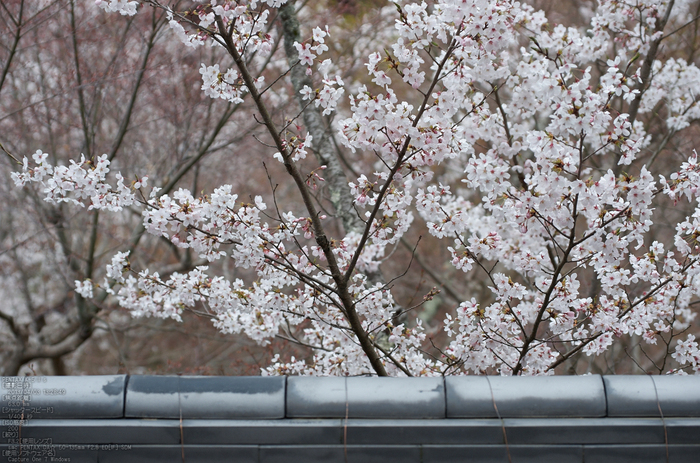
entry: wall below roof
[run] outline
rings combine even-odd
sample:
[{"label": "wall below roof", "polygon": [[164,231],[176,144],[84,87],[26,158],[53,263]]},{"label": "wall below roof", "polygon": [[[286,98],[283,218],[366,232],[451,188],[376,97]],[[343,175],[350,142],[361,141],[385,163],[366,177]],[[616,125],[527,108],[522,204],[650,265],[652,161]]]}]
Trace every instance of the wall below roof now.
[{"label": "wall below roof", "polygon": [[133,376],[129,375],[80,377],[3,377],[0,392],[0,462],[40,461],[45,462],[288,462],[418,462],[549,462],[558,463],[625,462],[700,462],[700,376],[473,377],[421,378],[215,377]]}]

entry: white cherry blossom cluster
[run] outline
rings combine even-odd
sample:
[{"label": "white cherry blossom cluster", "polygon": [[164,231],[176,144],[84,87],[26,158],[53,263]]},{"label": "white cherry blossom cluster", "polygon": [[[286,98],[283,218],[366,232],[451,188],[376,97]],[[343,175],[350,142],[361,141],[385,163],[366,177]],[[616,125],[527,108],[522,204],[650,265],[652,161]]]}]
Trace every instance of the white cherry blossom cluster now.
[{"label": "white cherry blossom cluster", "polygon": [[124,0],[95,0],[95,5],[101,8],[107,12],[118,12],[123,15],[133,16],[137,13],[138,1]]},{"label": "white cherry blossom cluster", "polygon": [[[366,152],[376,161],[349,183],[353,207],[364,227],[325,241],[319,233],[327,216],[269,211],[261,196],[243,203],[227,184],[198,199],[185,189],[163,196],[155,188],[144,205],[143,222],[148,231],[213,262],[225,258],[255,274],[249,281],[229,281],[204,267],[164,276],[154,271],[132,269],[126,253],[115,255],[102,286],[135,315],[180,318],[184,310],[207,314],[221,332],[244,333],[263,345],[276,336],[313,348],[308,359],[275,357],[264,374],[364,375],[375,372],[358,333],[362,331],[390,375],[429,375],[471,373],[551,374],[559,364],[577,355],[600,356],[623,337],[632,337],[645,346],[664,343],[675,362],[666,372],[700,371],[700,350],[691,329],[700,295],[700,170],[696,153],[675,165],[659,166],[649,148],[659,141],[646,123],[651,114],[661,114],[669,137],[682,133],[700,117],[696,96],[700,91],[700,73],[694,64],[658,55],[646,65],[644,58],[663,35],[661,20],[675,3],[665,0],[620,1],[600,0],[586,29],[549,24],[544,14],[525,4],[503,0],[445,0],[432,3],[398,2],[393,43],[378,43],[365,60],[366,75],[347,86],[353,90],[346,110],[339,103],[347,85],[335,63],[319,57],[329,49],[329,28],[313,26],[309,40],[294,44],[302,66],[323,76],[318,90],[305,85],[300,94],[327,115],[342,113],[331,129],[359,161]],[[413,228],[419,234],[426,230],[446,248],[458,276],[483,279],[488,289],[480,299],[468,297],[447,313],[442,328],[449,339],[431,355],[426,354],[431,330],[418,321],[405,321],[408,311],[376,277],[395,244]],[[136,201],[134,191],[146,186],[144,177],[127,186],[117,173],[115,188],[106,182],[110,162],[104,157],[53,167],[39,151],[13,177],[15,184],[42,183],[47,201],[86,204],[91,208],[117,210]],[[216,1],[196,7],[195,22],[171,12],[171,25],[186,46],[216,42],[221,23],[233,31],[231,38],[239,54],[268,53],[271,40],[265,29],[270,10],[260,2]],[[201,65],[202,89],[208,96],[239,104],[248,92],[236,67],[225,70],[217,63]],[[289,137],[275,157],[291,166],[306,158],[314,138],[308,134]],[[668,234],[655,222],[658,208],[671,202],[687,208]],[[98,1],[108,11],[135,12],[134,2]],[[94,293],[92,282],[76,282],[76,292],[89,299]],[[349,325],[355,314],[362,330]],[[306,186],[323,179],[316,172]],[[283,2],[267,1],[267,7],[276,8]]]},{"label": "white cherry blossom cluster", "polygon": [[[671,318],[680,317],[683,307],[671,311],[659,309],[682,288],[671,284],[673,277],[661,276],[648,259],[644,265],[631,251],[640,248],[652,225],[652,199],[657,192],[653,175],[643,165],[638,178],[624,177],[617,179],[612,170],[601,176],[584,167],[583,145],[594,155],[614,155],[619,165],[631,165],[650,140],[639,123],[630,124],[626,113],[614,117],[608,110],[609,99],[619,97],[629,103],[640,93],[630,87],[638,77],[635,70],[619,71],[620,56],[607,62],[608,70],[600,79],[601,91],[593,90],[589,69],[579,76],[576,66],[584,57],[599,56],[602,48],[586,41],[566,38],[564,29],[555,29],[563,43],[553,50],[553,35],[544,32],[535,38],[535,53],[528,53],[515,72],[504,68],[494,73],[507,72],[514,85],[513,95],[523,102],[513,107],[502,105],[498,114],[488,116],[485,110],[472,112],[482,121],[492,119],[503,127],[507,113],[512,137],[504,144],[503,132],[481,122],[473,125],[480,139],[493,141],[492,150],[467,158],[466,185],[483,193],[481,205],[451,193],[449,186],[442,185],[419,189],[416,204],[431,233],[440,238],[453,237],[457,246],[449,248],[456,268],[468,271],[474,262],[496,261],[512,271],[523,273],[537,282],[532,290],[509,296],[505,307],[502,301],[483,310],[491,315],[482,320],[469,311],[477,340],[469,343],[493,354],[485,365],[519,365],[519,371],[545,373],[558,357],[545,342],[534,342],[523,357],[523,333],[542,315],[556,335],[589,354],[600,354],[621,334],[643,335],[646,342],[655,342],[657,332],[667,332]],[[419,137],[407,123],[416,113],[406,106],[398,118],[391,113],[399,102],[361,90],[352,101],[353,118],[341,122],[346,144],[352,149],[372,149],[386,155],[385,160],[393,161],[404,138],[388,136],[399,131],[412,139]],[[540,273],[559,275],[557,256],[563,255],[581,269],[593,268],[605,294],[595,301],[588,297],[579,297],[576,276],[535,276]],[[421,35],[411,28],[431,29],[419,23],[427,13],[424,7],[411,7],[398,28],[417,44]],[[374,205],[381,182],[369,182],[364,175],[352,186],[358,204]],[[380,54],[370,55],[367,66],[375,84],[386,88],[386,95],[391,99],[391,78],[379,68]],[[545,132],[527,131],[525,121],[537,111],[550,116]],[[463,102],[464,111],[472,111],[481,96],[463,87],[466,93],[450,100]],[[623,302],[630,286],[649,281],[648,291],[629,301]],[[520,166],[513,166],[513,159],[523,147],[534,154]],[[678,265],[669,251],[664,267],[677,274]],[[505,280],[492,274],[493,290],[500,294]],[[673,189],[681,191],[683,174],[672,174]],[[483,323],[499,320],[509,324],[510,330],[501,325],[485,330]],[[576,228],[576,216],[587,217],[588,231]],[[685,236],[694,233],[697,227],[689,222],[684,228]],[[656,242],[656,257],[662,263],[663,246]],[[461,337],[451,346],[463,348],[466,341]],[[433,122],[431,131],[440,133],[441,127]],[[686,177],[694,174],[685,164]],[[683,270],[691,273],[693,263]],[[697,191],[690,184],[685,191]],[[441,98],[426,113],[441,103]]]},{"label": "white cherry blossom cluster", "polygon": [[[267,55],[271,52],[273,39],[266,31],[268,18],[270,10],[262,7],[263,5],[273,8],[277,8],[284,4],[285,0],[250,1],[230,0],[214,0],[208,3],[199,2],[192,10],[183,14],[175,11],[170,7],[155,0],[142,0],[142,2],[165,10],[168,16],[170,26],[182,43],[188,47],[197,47],[205,44],[218,32],[226,33],[228,31],[219,31],[219,25],[223,24],[226,29],[230,28],[234,33],[231,38],[241,55],[256,53]],[[222,44],[216,40],[212,43]],[[221,23],[216,22],[218,17]],[[232,23],[235,27],[231,28]]]},{"label": "white cherry blossom cluster", "polygon": [[656,60],[653,70],[655,77],[650,88],[646,90],[645,97],[640,105],[640,112],[651,112],[664,99],[668,112],[666,119],[667,126],[675,132],[688,127],[691,122],[700,118],[700,106],[697,101],[698,95],[694,92],[695,84],[700,78],[700,71],[694,63],[688,63],[682,59],[670,59],[664,63]]},{"label": "white cherry blossom cluster", "polygon": [[662,175],[660,181],[664,188],[663,192],[671,198],[675,200],[679,200],[685,195],[688,201],[692,201],[700,195],[700,167],[698,160],[697,152],[693,152],[687,161],[681,164],[679,171],[670,175],[670,182]]},{"label": "white cherry blossom cluster", "polygon": [[341,98],[345,91],[344,86],[344,82],[339,75],[329,76],[334,66],[330,59],[326,59],[318,65],[318,72],[323,75],[322,84],[324,85],[318,90],[313,89],[306,84],[300,92],[305,100],[313,100],[315,106],[323,108],[322,115],[326,116],[332,113],[336,108]]},{"label": "white cherry blossom cluster", "polygon": [[695,335],[689,334],[685,340],[680,340],[677,344],[672,357],[682,365],[690,365],[696,374],[700,373],[700,349],[698,344],[695,340]]},{"label": "white cherry blossom cluster", "polygon": [[[305,159],[308,153],[307,149],[312,148],[313,136],[307,133],[305,137],[301,138],[296,136],[291,136],[289,140],[285,142],[287,147],[289,147],[291,154],[290,158],[294,162]],[[281,163],[285,162],[282,153],[278,152],[272,156]],[[318,174],[314,174],[312,177],[318,181],[324,181]]]},{"label": "white cherry blossom cluster", "polygon": [[212,66],[207,66],[201,63],[200,73],[202,76],[202,89],[204,94],[212,98],[220,98],[228,101],[234,104],[238,104],[243,102],[244,85],[239,80],[238,72],[234,69],[229,69],[224,73],[221,72],[217,63]]},{"label": "white cherry blossom cluster", "polygon": [[325,39],[328,35],[328,30],[325,31],[317,27],[313,29],[313,38],[310,43],[306,42],[302,43],[294,42],[293,46],[297,50],[301,64],[308,66],[312,66],[317,57],[329,49],[325,43]]},{"label": "white cherry blossom cluster", "polygon": [[79,162],[71,161],[69,166],[60,165],[54,166],[48,161],[48,154],[38,150],[32,157],[34,163],[30,163],[26,156],[23,160],[22,172],[12,174],[12,178],[16,186],[21,187],[28,183],[38,183],[42,185],[46,201],[54,204],[67,202],[82,206],[88,205],[88,210],[95,209],[104,209],[112,211],[119,211],[123,208],[132,205],[136,201],[135,190],[147,187],[147,177],[136,179],[128,188],[124,183],[124,179],[119,172],[115,174],[116,185],[112,186],[107,180],[110,162],[106,154],[94,159],[87,159],[82,155]]}]

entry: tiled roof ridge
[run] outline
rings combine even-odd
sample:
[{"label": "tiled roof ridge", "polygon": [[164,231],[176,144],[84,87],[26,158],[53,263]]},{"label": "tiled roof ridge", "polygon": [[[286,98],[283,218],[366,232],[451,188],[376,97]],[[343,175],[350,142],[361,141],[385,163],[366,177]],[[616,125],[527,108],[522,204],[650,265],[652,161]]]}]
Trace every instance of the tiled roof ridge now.
[{"label": "tiled roof ridge", "polygon": [[43,461],[79,463],[154,463],[177,462],[276,463],[351,462],[364,463],[517,463],[700,462],[700,376],[601,376],[393,378],[359,377],[218,377],[114,375],[108,376],[39,377],[2,377],[0,462]]},{"label": "tiled roof ridge", "polygon": [[219,419],[347,418],[380,419],[521,418],[661,417],[659,408],[665,417],[700,417],[700,376],[646,376],[642,375],[533,376],[527,377],[485,376],[461,376],[413,378],[276,376],[258,377],[112,375],[108,376],[2,377],[2,416],[15,412],[22,405],[19,396],[35,408],[53,407],[42,419],[152,418]]}]

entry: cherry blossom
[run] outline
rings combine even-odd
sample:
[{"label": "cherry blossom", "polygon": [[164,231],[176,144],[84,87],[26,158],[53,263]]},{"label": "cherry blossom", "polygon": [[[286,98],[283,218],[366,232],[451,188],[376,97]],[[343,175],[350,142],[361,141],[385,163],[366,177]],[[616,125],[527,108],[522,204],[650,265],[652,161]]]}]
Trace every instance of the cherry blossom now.
[{"label": "cherry blossom", "polygon": [[[110,163],[106,156],[54,167],[40,150],[12,176],[17,186],[39,183],[48,202],[67,202],[92,209],[116,211],[128,206],[141,207],[144,229],[213,263],[230,259],[236,267],[252,271],[252,279],[226,279],[204,266],[166,275],[147,268],[133,268],[126,253],[115,254],[103,284],[76,281],[76,292],[89,299],[99,287],[134,315],[180,319],[186,310],[207,316],[223,333],[243,333],[262,345],[277,337],[311,348],[307,360],[276,355],[263,374],[365,375],[432,375],[473,373],[548,374],[576,356],[601,356],[624,337],[648,346],[665,343],[675,363],[657,372],[700,372],[698,345],[690,331],[700,296],[700,177],[696,153],[688,151],[683,160],[656,161],[669,137],[682,133],[699,117],[700,72],[694,64],[658,53],[669,23],[684,17],[684,6],[661,0],[636,2],[599,1],[586,28],[550,24],[545,14],[526,4],[496,0],[397,2],[393,30],[364,57],[359,78],[325,56],[333,47],[330,25],[311,26],[305,38],[289,44],[285,61],[271,52],[275,33],[267,21],[283,1],[219,1],[199,5],[189,15],[154,0],[139,2],[168,12],[175,35],[187,46],[207,44],[224,48],[233,61],[200,64],[203,94],[235,104],[250,102],[269,137],[270,155],[284,165],[302,210],[279,210],[274,201],[234,192],[230,184],[200,195],[185,189],[162,195],[143,176],[130,184],[116,172],[109,184]],[[382,274],[397,245],[423,233],[440,243],[459,278],[479,278],[488,290],[450,306],[440,327],[428,327],[394,298],[391,282],[403,276]],[[277,116],[266,81],[251,70],[259,56],[290,64],[280,71],[280,79],[289,74],[302,108],[284,119]],[[328,183],[331,204],[344,191],[351,219],[335,221],[315,195],[321,182]],[[324,161],[333,135],[338,152],[348,152],[347,172]],[[138,2],[97,1],[106,10],[136,15]],[[665,226],[657,209],[682,202],[685,213]],[[665,141],[660,141],[648,116],[662,108]],[[430,345],[438,329],[448,336],[442,346]],[[301,116],[316,110],[320,126]],[[427,293],[419,306],[433,300],[438,290]],[[312,152],[321,165],[313,167]]]}]

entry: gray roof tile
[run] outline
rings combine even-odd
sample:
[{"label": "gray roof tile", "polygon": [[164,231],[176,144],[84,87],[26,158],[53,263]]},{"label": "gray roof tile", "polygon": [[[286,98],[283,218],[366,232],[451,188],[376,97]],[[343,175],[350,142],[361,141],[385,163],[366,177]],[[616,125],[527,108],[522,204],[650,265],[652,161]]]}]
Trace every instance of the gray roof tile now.
[{"label": "gray roof tile", "polygon": [[305,377],[297,376],[287,378],[286,417],[293,418],[313,417],[318,418],[344,418],[346,414],[347,393],[346,388],[346,377]]},{"label": "gray roof tile", "polygon": [[604,377],[608,406],[608,416],[614,417],[637,416],[649,416],[660,417],[662,412],[664,417],[700,417],[700,376],[646,376],[620,375]]},{"label": "gray roof tile", "polygon": [[112,376],[53,376],[31,377],[3,377],[0,383],[0,402],[1,418],[16,418],[24,413],[25,418],[36,419],[93,418],[117,418],[123,416],[126,375],[114,375]]},{"label": "gray roof tile", "polygon": [[603,417],[606,413],[605,391],[601,377],[597,375],[590,376],[546,376],[508,377],[502,376],[480,377],[471,376],[446,378],[447,410],[447,417],[497,417],[496,406],[501,418],[530,417]]},{"label": "gray roof tile", "polygon": [[348,401],[348,418],[414,419],[420,418],[427,419],[445,417],[445,395],[443,378],[426,378],[348,377],[346,382]]},{"label": "gray roof tile", "polygon": [[128,382],[125,413],[127,417],[151,418],[216,419],[280,419],[285,417],[285,377],[191,377],[169,376],[132,376]]}]

